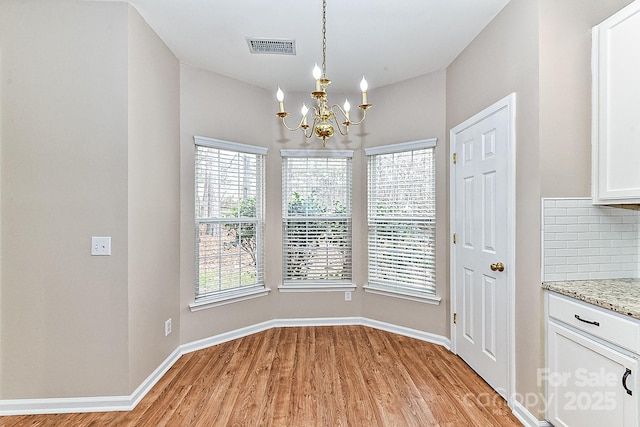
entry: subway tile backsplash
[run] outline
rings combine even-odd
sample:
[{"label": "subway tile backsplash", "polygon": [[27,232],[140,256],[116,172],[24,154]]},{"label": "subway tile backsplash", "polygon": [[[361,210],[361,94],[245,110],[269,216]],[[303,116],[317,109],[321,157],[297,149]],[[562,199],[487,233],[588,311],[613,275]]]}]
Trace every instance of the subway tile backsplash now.
[{"label": "subway tile backsplash", "polygon": [[591,199],[584,198],[544,198],[542,201],[543,281],[581,280],[619,278],[640,278],[639,252],[640,234],[640,212],[636,210],[592,205]]}]

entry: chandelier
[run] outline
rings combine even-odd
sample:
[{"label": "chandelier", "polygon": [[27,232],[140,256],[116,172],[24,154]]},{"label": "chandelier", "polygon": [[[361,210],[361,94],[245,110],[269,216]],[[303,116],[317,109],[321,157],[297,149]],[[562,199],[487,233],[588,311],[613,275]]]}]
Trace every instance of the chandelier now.
[{"label": "chandelier", "polygon": [[[316,106],[307,107],[304,103],[301,110],[302,116],[300,123],[294,128],[287,126],[286,119],[290,113],[284,110],[284,94],[279,86],[276,95],[279,105],[279,112],[275,115],[280,118],[285,128],[291,131],[301,130],[307,139],[314,135],[322,140],[322,147],[326,147],[326,140],[334,135],[334,127],[341,135],[347,136],[351,125],[359,125],[366,119],[366,110],[373,105],[367,102],[367,94],[368,84],[363,76],[360,86],[362,93],[362,104],[357,107],[363,112],[360,120],[355,122],[350,119],[350,103],[345,99],[344,108],[336,104],[329,106],[326,89],[331,82],[327,77],[326,70],[326,0],[323,0],[322,29],[322,70],[316,63],[312,73],[316,83],[315,89],[310,96],[316,100]],[[310,124],[307,116],[310,111],[314,112]]]}]

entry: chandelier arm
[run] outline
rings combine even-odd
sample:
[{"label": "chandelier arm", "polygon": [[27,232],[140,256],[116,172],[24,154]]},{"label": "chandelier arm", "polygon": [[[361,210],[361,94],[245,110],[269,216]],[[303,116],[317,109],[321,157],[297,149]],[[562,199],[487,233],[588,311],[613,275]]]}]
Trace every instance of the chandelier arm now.
[{"label": "chandelier arm", "polygon": [[[315,133],[315,129],[319,120],[319,119],[316,112],[313,119],[311,125],[307,128],[309,129],[303,129],[303,133],[306,139],[310,139],[314,134]],[[314,114],[316,111],[315,107],[311,107],[310,109],[314,110]]]},{"label": "chandelier arm", "polygon": [[305,138],[309,139],[310,138],[314,135],[315,131],[315,129],[320,120],[319,116],[319,112],[320,110],[314,106],[310,106],[308,111],[307,114],[308,114],[313,111],[313,119],[311,124],[308,129],[303,129]]},{"label": "chandelier arm", "polygon": [[[329,110],[331,114],[329,120],[333,122],[341,135],[344,136],[348,135],[349,131],[349,125],[352,123],[347,119],[346,114],[342,108],[338,105],[334,103]],[[336,114],[333,108],[336,107],[342,114],[345,119],[344,123],[340,123]],[[343,129],[344,126],[344,131]]]},{"label": "chandelier arm", "polygon": [[366,113],[367,109],[361,109],[361,110],[363,114],[360,120],[355,122],[351,121],[350,125],[359,125],[364,121],[366,117]]},{"label": "chandelier arm", "polygon": [[[343,132],[342,127],[336,120],[335,122],[336,126],[336,127],[341,135],[343,136],[347,136],[349,132],[349,126],[343,124],[343,125],[345,129]],[[334,119],[335,120],[335,116]]]},{"label": "chandelier arm", "polygon": [[[350,118],[348,119],[349,125],[356,125],[356,126],[360,124],[365,120],[366,116],[366,112],[367,108],[360,108],[360,109],[363,113],[362,118],[358,121],[353,122]],[[346,120],[347,116],[347,115],[340,105],[336,104],[335,104],[331,106],[332,111],[335,106],[342,114],[345,118]]]},{"label": "chandelier arm", "polygon": [[289,127],[286,122],[286,116],[282,116],[284,117],[281,117],[282,122],[285,128],[290,131],[294,131],[298,130],[302,128],[302,118],[298,126],[294,128]]},{"label": "chandelier arm", "polygon": [[343,108],[339,105],[337,104],[333,104],[331,107],[332,113],[334,108],[337,108],[338,112],[339,110],[340,112],[345,119],[347,118],[347,115]]}]

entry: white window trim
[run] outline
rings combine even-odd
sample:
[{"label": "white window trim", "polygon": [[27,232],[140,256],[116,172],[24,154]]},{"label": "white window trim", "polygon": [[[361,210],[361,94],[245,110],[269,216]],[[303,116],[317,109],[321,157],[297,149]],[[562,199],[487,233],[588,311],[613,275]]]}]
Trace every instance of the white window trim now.
[{"label": "white window trim", "polygon": [[[226,291],[222,291],[206,297],[200,298],[189,304],[190,311],[194,312],[229,304],[248,300],[268,295],[271,290],[263,283],[259,283],[254,285],[243,288],[237,288]],[[195,145],[224,150],[241,152],[251,154],[266,156],[268,152],[268,148],[207,137],[194,135],[194,141]]]},{"label": "white window trim", "polygon": [[428,295],[421,293],[412,292],[405,289],[399,290],[377,286],[371,286],[367,284],[363,286],[365,292],[408,300],[436,305],[439,305],[441,301],[441,297],[434,295]]},{"label": "white window trim", "polygon": [[196,135],[194,139],[195,144],[198,145],[212,148],[226,150],[266,156],[268,152],[268,148],[246,144],[228,141]]},{"label": "white window trim", "polygon": [[190,304],[189,305],[190,311],[194,312],[229,304],[248,300],[268,295],[271,290],[263,285],[256,285],[243,289],[235,289],[227,293],[223,293],[200,299]]},{"label": "white window trim", "polygon": [[[442,299],[437,294],[437,287],[434,289],[435,294],[416,291],[409,289],[388,287],[381,285],[374,285],[367,283],[363,287],[364,291],[369,293],[430,304],[439,305]],[[390,144],[374,147],[365,148],[365,155],[369,156],[398,153],[402,152],[433,148],[437,147],[437,138],[432,138],[401,143]],[[367,183],[367,189],[369,184]]]},{"label": "white window trim", "polygon": [[354,150],[314,150],[292,149],[281,149],[281,157],[301,158],[301,157],[324,158],[352,158],[353,156]]},{"label": "white window trim", "polygon": [[358,287],[354,284],[349,283],[341,284],[325,284],[321,283],[317,284],[308,283],[304,284],[291,284],[293,285],[283,284],[278,286],[278,291],[286,293],[298,293],[321,292],[336,292],[355,291]]},{"label": "white window trim", "polygon": [[411,151],[421,149],[433,148],[437,146],[437,138],[431,138],[427,139],[408,142],[393,144],[386,145],[375,147],[365,148],[365,156],[374,155],[397,153],[407,151]]}]

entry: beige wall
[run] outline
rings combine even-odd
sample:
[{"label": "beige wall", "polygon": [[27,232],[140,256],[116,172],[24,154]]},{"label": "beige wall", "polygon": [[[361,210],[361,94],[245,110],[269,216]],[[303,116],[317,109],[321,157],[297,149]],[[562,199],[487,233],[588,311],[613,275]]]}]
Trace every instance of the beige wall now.
[{"label": "beige wall", "polygon": [[[279,319],[304,318],[346,317],[361,316],[362,291],[354,291],[351,302],[346,302],[343,292],[287,293],[276,290],[282,283],[282,166],[281,149],[322,149],[320,140],[315,137],[306,140],[299,131],[294,132],[286,131],[275,116],[278,106],[272,91],[268,95],[267,117],[273,130],[271,147],[267,164],[268,182],[267,189],[267,242],[273,242],[267,250],[266,266],[274,266],[269,269],[268,285],[273,288],[274,316]],[[355,183],[364,175],[363,162],[363,134],[367,127],[353,127],[348,137],[341,137],[336,129],[334,137],[327,141],[326,150],[353,150],[352,189],[353,243],[352,241],[353,282],[360,287],[364,282],[363,271],[359,266],[366,255],[362,248],[363,235],[358,231],[363,219],[363,207],[361,200],[362,188]],[[287,123],[292,127],[298,124],[301,118],[300,110],[303,102],[311,106],[314,101],[310,96],[310,91],[314,89],[311,77],[308,93],[286,93],[285,108],[292,113]],[[328,90],[329,103],[343,105],[345,98],[350,100],[354,120],[358,115],[356,106],[361,100],[357,82],[353,82],[353,92],[343,94],[332,89],[330,85]],[[376,104],[375,94],[370,94],[370,101]],[[376,107],[369,111],[373,116]],[[274,83],[280,78],[274,75]]]},{"label": "beige wall", "polygon": [[[516,389],[518,393],[539,393],[536,380],[536,368],[542,366],[542,313],[540,283],[540,222],[539,218],[540,182],[539,160],[538,37],[538,1],[524,0],[512,0],[450,66],[447,70],[447,128],[449,129],[513,92],[517,93],[516,110],[516,263]],[[527,408],[536,415],[538,408]]]},{"label": "beige wall", "polygon": [[[128,267],[130,379],[129,390],[134,391],[179,344],[180,306],[179,290],[180,254],[179,228],[180,200],[179,176],[180,158],[179,131],[179,63],[173,54],[144,21],[135,9],[129,8],[129,83],[128,185]],[[164,322],[172,318],[172,333],[165,338]]]},{"label": "beige wall", "polygon": [[[178,346],[178,333],[164,338],[164,320],[172,316],[179,325],[179,144],[179,70],[177,60],[134,10],[124,3],[62,1],[12,0],[0,2],[1,116],[2,271],[1,280],[1,399],[129,395]],[[90,236],[112,236],[112,255],[106,258],[90,256]]]},{"label": "beige wall", "polygon": [[[449,320],[448,241],[447,225],[448,221],[447,190],[448,172],[447,168],[448,150],[446,142],[446,124],[445,120],[446,104],[446,74],[444,70],[374,90],[369,98],[375,105],[370,114],[366,128],[366,134],[363,139],[363,146],[368,147],[437,137],[437,146],[435,150],[436,166],[436,281],[437,295],[442,298],[440,305],[435,305],[410,301],[367,293],[362,296],[362,315],[365,317],[447,337],[450,336]],[[360,187],[364,189],[360,201],[363,207],[360,226],[363,254],[366,258],[366,160],[363,156],[363,168],[360,177]],[[366,282],[366,262],[360,265],[362,275]]]},{"label": "beige wall", "polygon": [[546,197],[590,197],[591,191],[591,28],[631,2],[633,0],[542,0],[540,4],[540,138],[541,196]]},{"label": "beige wall", "polygon": [[[128,11],[125,4],[7,0],[0,2],[0,48],[2,52],[1,88],[2,96],[2,175],[0,179],[2,202],[2,267],[1,398],[30,398],[128,394],[127,227],[127,36]],[[90,257],[90,236],[112,236],[112,257]]]},{"label": "beige wall", "polygon": [[590,183],[590,28],[629,1],[614,0],[600,1],[512,0],[503,10],[447,69],[447,129],[452,127],[512,92],[517,93],[516,152],[516,224],[516,390],[519,400],[536,416],[543,418],[541,394],[544,390],[538,382],[537,371],[544,363],[543,315],[540,268],[540,196],[589,196]]},{"label": "beige wall", "polygon": [[[446,210],[439,213],[438,248],[444,252],[438,259],[438,291],[444,301],[438,306],[367,294],[360,288],[366,281],[366,161],[363,147],[437,137],[441,145],[437,150],[438,186],[438,203],[445,207],[445,164],[446,160],[444,108],[445,94],[445,72],[441,71],[392,86],[371,91],[368,98],[374,105],[364,126],[353,128],[348,138],[334,137],[327,144],[327,149],[354,149],[353,168],[353,200],[354,234],[353,248],[354,282],[359,288],[354,294],[351,302],[345,302],[343,292],[285,293],[277,289],[282,282],[281,159],[280,148],[321,149],[320,141],[314,138],[306,140],[300,134],[284,130],[276,118],[277,104],[273,93],[209,72],[182,65],[181,70],[181,210],[181,266],[181,342],[186,343],[272,319],[318,318],[362,316],[437,334],[447,335],[448,292],[446,254]],[[272,290],[269,296],[191,313],[187,305],[194,300],[193,173],[193,135],[199,135],[268,147],[266,170],[266,218],[265,249],[266,283]],[[286,93],[285,106],[291,113],[291,125],[298,119],[301,102],[309,103],[309,93]],[[330,102],[342,103],[346,95],[354,105],[361,100],[356,85],[354,93],[342,94],[329,91]]]},{"label": "beige wall", "polygon": [[[180,66],[180,180],[181,184],[180,205],[181,212],[180,245],[181,272],[180,277],[180,341],[185,343],[259,323],[273,318],[273,305],[271,301],[277,291],[273,291],[269,296],[192,313],[187,305],[194,301],[194,229],[194,135],[210,137],[259,146],[269,147],[272,138],[271,131],[271,107],[266,90],[244,84],[232,79],[184,65]],[[273,252],[274,241],[266,236],[267,253]],[[270,173],[267,179],[268,192],[274,185],[273,178]],[[267,268],[267,279],[271,287],[271,268]],[[271,212],[275,207],[267,201],[267,213]],[[272,158],[275,153],[271,152],[267,155]],[[266,233],[274,233],[269,228]]]},{"label": "beige wall", "polygon": [[[437,137],[437,270],[440,305],[422,304],[355,291],[352,302],[345,302],[343,293],[281,293],[277,288],[281,281],[281,148],[318,148],[318,143],[283,130],[274,117],[277,106],[272,92],[185,65],[178,66],[175,58],[132,8],[122,3],[27,0],[0,1],[0,240],[2,256],[0,266],[0,398],[128,395],[178,345],[273,319],[361,316],[449,337],[448,216],[448,130],[511,92],[517,92],[517,182],[516,309],[517,393],[540,393],[535,370],[543,364],[542,302],[540,288],[540,197],[589,195],[590,27],[631,0],[512,0],[447,69],[370,92],[369,119],[345,140],[335,138],[329,148],[354,149],[354,281],[360,288],[366,280],[366,180],[365,147]],[[188,308],[194,297],[193,152],[194,134],[268,147],[267,178],[266,283],[272,290],[268,296],[193,313]],[[113,242],[112,257],[90,257],[89,244],[91,235],[111,235]],[[301,102],[310,100],[307,93],[287,94],[287,108],[296,116]],[[173,318],[174,334],[164,338],[164,320]],[[345,95],[330,92],[331,101],[342,103]],[[359,102],[357,88],[349,97],[353,106]],[[540,416],[541,405],[531,404],[528,409]]]}]

